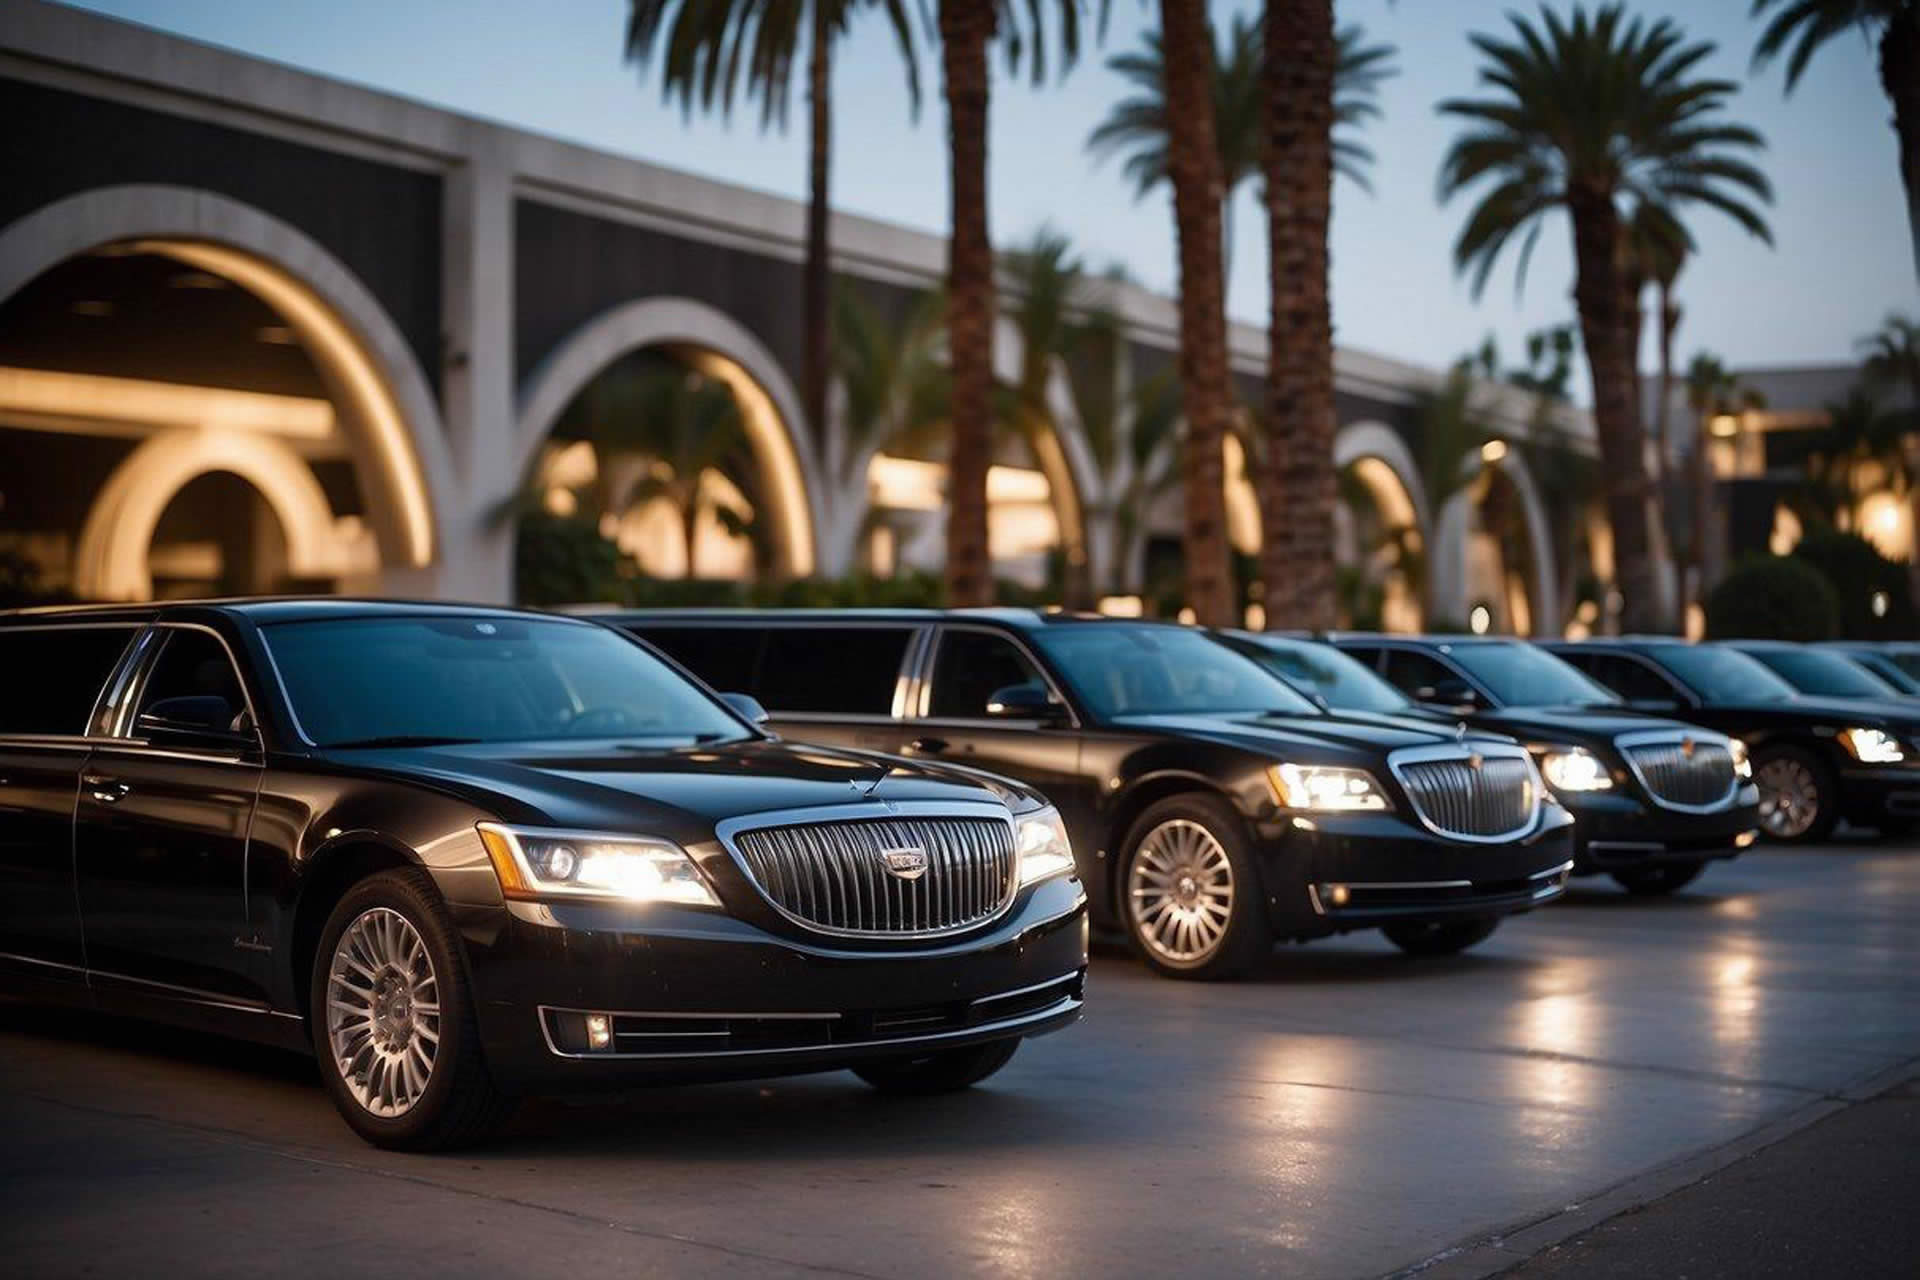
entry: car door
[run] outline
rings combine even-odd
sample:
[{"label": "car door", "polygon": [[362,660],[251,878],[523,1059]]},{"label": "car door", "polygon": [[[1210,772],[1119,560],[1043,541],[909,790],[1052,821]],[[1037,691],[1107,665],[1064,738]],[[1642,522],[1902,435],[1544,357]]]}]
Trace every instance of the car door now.
[{"label": "car door", "polygon": [[50,967],[77,977],[86,963],[74,884],[74,818],[79,782],[89,750],[89,726],[97,701],[141,623],[23,625],[0,630],[0,669],[8,673],[8,689],[0,701],[0,955],[32,971]]},{"label": "car door", "polygon": [[113,738],[97,740],[81,774],[75,829],[75,874],[90,970],[102,999],[131,983],[137,991],[214,999],[260,1000],[264,994],[255,954],[247,948],[246,859],[251,822],[264,764],[256,718],[229,646],[208,626],[160,623],[128,707],[122,710]]},{"label": "car door", "polygon": [[926,628],[909,623],[819,622],[759,623],[767,634],[752,692],[771,715],[770,726],[784,737],[799,741],[895,754],[901,750],[909,660],[923,641]]},{"label": "car door", "polygon": [[[1060,810],[1076,849],[1090,852],[1103,846],[1097,827],[1101,780],[1082,773],[1080,734],[1068,704],[1037,658],[1013,636],[996,628],[960,623],[942,624],[933,643],[930,668],[917,689],[917,705],[910,709],[904,754],[969,766],[1014,778],[1040,790]],[[994,694],[1018,685],[1043,689],[1059,710],[1058,716],[1010,719],[988,713]]]}]

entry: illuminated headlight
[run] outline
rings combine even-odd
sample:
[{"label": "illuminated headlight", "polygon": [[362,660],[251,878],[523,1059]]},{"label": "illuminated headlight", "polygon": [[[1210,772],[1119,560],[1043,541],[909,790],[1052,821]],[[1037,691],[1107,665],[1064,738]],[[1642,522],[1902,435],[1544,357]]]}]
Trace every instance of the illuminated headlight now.
[{"label": "illuminated headlight", "polygon": [[507,898],[576,898],[718,907],[720,902],[690,857],[678,846],[662,840],[627,835],[541,831],[481,823],[478,828]]},{"label": "illuminated headlight", "polygon": [[1742,781],[1751,780],[1753,773],[1750,753],[1743,739],[1731,738],[1728,745],[1736,777]]},{"label": "illuminated headlight", "polygon": [[1614,783],[1608,769],[1594,754],[1583,748],[1548,749],[1539,753],[1538,760],[1542,775],[1549,786],[1556,791],[1570,793],[1592,792],[1611,789]]},{"label": "illuminated headlight", "polygon": [[1024,886],[1058,875],[1070,873],[1074,870],[1074,859],[1066,830],[1058,811],[1050,806],[1016,817],[1016,847],[1019,861],[1020,883]]},{"label": "illuminated headlight", "polygon": [[1843,730],[1839,736],[1841,742],[1858,761],[1869,764],[1888,764],[1901,762],[1904,758],[1904,752],[1898,740],[1882,730],[1872,728],[1856,727]]},{"label": "illuminated headlight", "polygon": [[1370,774],[1362,770],[1327,766],[1305,766],[1287,763],[1269,768],[1269,779],[1280,804],[1289,809],[1315,811],[1383,811],[1392,807]]}]

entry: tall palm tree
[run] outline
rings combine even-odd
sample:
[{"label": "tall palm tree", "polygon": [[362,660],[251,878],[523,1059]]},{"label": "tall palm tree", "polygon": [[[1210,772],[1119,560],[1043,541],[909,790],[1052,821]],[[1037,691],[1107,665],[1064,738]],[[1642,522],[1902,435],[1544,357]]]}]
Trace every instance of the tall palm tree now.
[{"label": "tall palm tree", "polygon": [[1920,322],[1898,313],[1888,316],[1880,330],[1860,342],[1866,356],[1862,374],[1870,391],[1904,393],[1907,404],[1893,415],[1907,476],[1911,515],[1909,522],[1914,542],[1909,561],[1914,597],[1920,602]]},{"label": "tall palm tree", "polygon": [[[992,603],[993,589],[987,526],[986,478],[990,460],[993,392],[992,357],[995,316],[994,263],[988,225],[986,152],[989,109],[988,48],[1000,40],[1011,68],[1026,59],[1036,84],[1045,80],[1046,68],[1043,15],[1050,10],[1058,16],[1060,61],[1064,72],[1078,56],[1081,34],[1082,0],[938,0],[937,25],[942,44],[943,90],[948,110],[951,208],[947,289],[949,346],[952,374],[952,434],[949,461],[949,512],[945,574],[949,605],[976,606]],[[1100,24],[1103,29],[1107,0],[1100,0]]]},{"label": "tall palm tree", "polygon": [[1446,101],[1440,108],[1467,126],[1442,163],[1441,200],[1485,184],[1455,245],[1455,259],[1478,295],[1505,247],[1518,236],[1520,280],[1548,213],[1564,209],[1570,216],[1576,265],[1575,296],[1589,367],[1625,627],[1656,630],[1665,611],[1657,598],[1641,420],[1633,395],[1635,361],[1620,254],[1623,200],[1675,209],[1698,203],[1720,211],[1764,241],[1771,235],[1753,203],[1771,200],[1770,184],[1744,156],[1764,147],[1757,132],[1725,120],[1722,109],[1737,86],[1724,80],[1694,78],[1697,66],[1714,51],[1710,43],[1689,43],[1673,22],[1629,19],[1620,4],[1606,4],[1593,13],[1576,4],[1571,19],[1543,10],[1539,25],[1514,15],[1512,39],[1472,36],[1484,59],[1480,77],[1490,96]]},{"label": "tall palm tree", "polygon": [[889,19],[906,66],[910,105],[916,115],[920,96],[917,58],[909,0],[631,0],[625,46],[627,59],[644,70],[657,55],[662,61],[662,95],[690,113],[695,105],[729,117],[744,63],[746,96],[760,100],[762,127],[786,124],[794,63],[805,47],[810,118],[809,187],[802,306],[802,410],[813,433],[825,431],[830,370],[830,247],[831,60],[833,47],[861,10],[878,10]]},{"label": "tall palm tree", "polygon": [[1786,68],[1786,88],[1790,94],[1815,53],[1831,40],[1856,30],[1870,38],[1877,34],[1881,84],[1892,104],[1916,268],[1920,272],[1920,0],[1753,0],[1751,15],[1773,14],[1756,47],[1754,64],[1763,65],[1792,45]]}]

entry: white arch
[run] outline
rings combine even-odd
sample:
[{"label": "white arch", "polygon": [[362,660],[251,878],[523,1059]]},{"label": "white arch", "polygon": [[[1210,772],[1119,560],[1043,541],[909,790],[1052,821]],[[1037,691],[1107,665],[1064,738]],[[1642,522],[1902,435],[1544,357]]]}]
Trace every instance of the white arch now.
[{"label": "white arch", "polygon": [[[1054,428],[1033,441],[1036,462],[1048,481],[1066,553],[1086,557],[1091,581],[1099,582],[1102,566],[1093,565],[1094,546],[1088,530],[1087,508],[1104,500],[1073,392],[1060,360],[1050,358],[1044,395],[1047,411]],[[1025,353],[1023,337],[1015,320],[1004,314],[997,317],[993,357],[994,378],[1007,386],[1019,385]]]},{"label": "white arch", "polygon": [[654,297],[628,302],[601,313],[562,342],[524,382],[516,411],[514,480],[526,474],[568,404],[595,376],[624,354],[649,346],[680,348],[696,368],[727,383],[738,401],[765,482],[776,532],[773,542],[781,573],[801,577],[814,573],[817,561],[816,515],[810,498],[823,491],[797,395],[784,370],[760,340],[728,315],[704,303],[681,297]]},{"label": "white arch", "polygon": [[[1464,464],[1470,470],[1485,465],[1499,470],[1512,482],[1521,502],[1532,564],[1533,634],[1556,635],[1561,617],[1551,531],[1544,502],[1519,450],[1510,447],[1498,460],[1484,463],[1477,453]],[[1442,509],[1431,561],[1430,603],[1440,611],[1459,619],[1466,607],[1466,543],[1472,497],[1470,487],[1455,492]]]},{"label": "white arch", "polygon": [[1397,514],[1386,509],[1391,502],[1404,501],[1410,509],[1411,522],[1426,544],[1431,544],[1432,521],[1428,498],[1416,461],[1401,435],[1383,422],[1367,420],[1341,427],[1334,440],[1335,469],[1339,472],[1369,459],[1379,460],[1398,482],[1399,494],[1383,491],[1378,482],[1385,477],[1363,473],[1361,477],[1383,507],[1383,513],[1391,519]]},{"label": "white arch", "polygon": [[231,280],[263,299],[293,330],[345,411],[337,415],[355,456],[367,499],[368,517],[386,565],[422,568],[432,563],[446,545],[447,498],[453,493],[451,460],[434,396],[404,337],[375,298],[343,264],[298,229],[250,206],[210,192],[163,185],[126,185],[90,190],[49,204],[0,230],[0,300],[10,296],[36,276],[69,258],[112,244],[162,254]]},{"label": "white arch", "polygon": [[144,601],[153,597],[149,553],[158,522],[170,501],[190,481],[209,472],[229,471],[252,483],[272,508],[286,536],[289,568],[295,577],[334,577],[345,568],[332,555],[334,519],[327,496],[305,461],[282,441],[260,433],[232,429],[187,427],[165,431],[148,438],[116,467],[93,502],[78,541],[73,568],[74,591],[84,599]]}]

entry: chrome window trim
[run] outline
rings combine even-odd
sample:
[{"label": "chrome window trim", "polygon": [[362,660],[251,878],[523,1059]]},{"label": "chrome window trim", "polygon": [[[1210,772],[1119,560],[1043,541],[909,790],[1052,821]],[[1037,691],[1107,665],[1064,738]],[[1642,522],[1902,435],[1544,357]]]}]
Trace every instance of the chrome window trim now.
[{"label": "chrome window trim", "polygon": [[[167,752],[167,748],[155,748],[131,732],[153,668],[164,653],[163,646],[153,654],[143,655],[138,674],[128,690],[126,700],[117,708],[109,729],[111,738],[159,752]],[[263,750],[262,723],[245,677],[245,668],[239,661],[231,644],[217,629],[202,623],[164,620],[154,622],[150,630],[200,631],[213,636],[223,649],[245,702],[255,750]],[[195,756],[203,753],[175,752],[182,755]]]},{"label": "chrome window trim", "polygon": [[1720,746],[1731,754],[1731,739],[1726,735],[1710,730],[1661,729],[1630,732],[1616,736],[1613,740],[1615,747],[1641,789],[1656,806],[1675,812],[1702,814],[1724,812],[1735,804],[1742,789],[1742,781],[1737,772],[1733,773],[1731,787],[1721,798],[1705,805],[1691,805],[1666,800],[1652,788],[1632,754],[1631,748],[1643,746],[1678,745],[1688,739]]},{"label": "chrome window trim", "polygon": [[[1488,743],[1470,748],[1452,744],[1398,748],[1388,754],[1388,768],[1401,788],[1414,815],[1427,830],[1444,839],[1473,844],[1506,844],[1536,830],[1540,824],[1545,786],[1529,751],[1517,744]],[[1530,779],[1531,791],[1529,813],[1524,823],[1506,832],[1490,835],[1469,835],[1449,831],[1434,824],[1413,800],[1413,794],[1403,771],[1402,765],[1435,762],[1466,762],[1476,755],[1482,758],[1518,759],[1524,762]]]},{"label": "chrome window trim", "polygon": [[1042,722],[1037,720],[1003,720],[990,717],[935,717],[930,714],[931,695],[941,641],[948,631],[968,631],[985,634],[1005,640],[1021,653],[1040,675],[1051,696],[1067,713],[1069,723],[1064,727],[1076,730],[1082,728],[1082,719],[1072,702],[1036,650],[1013,630],[974,622],[941,622],[927,645],[917,698],[913,706],[911,718],[917,722],[975,727],[1020,728],[1038,728]]},{"label": "chrome window trim", "polygon": [[[1009,809],[992,801],[876,801],[772,811],[728,818],[716,824],[714,834],[747,884],[784,920],[812,934],[835,938],[880,941],[926,941],[960,936],[994,925],[1006,916],[1021,891],[1017,820]],[[773,828],[867,821],[910,820],[918,818],[1003,821],[1007,826],[1014,859],[1007,893],[988,915],[960,926],[922,931],[878,931],[848,930],[822,925],[792,913],[778,903],[756,877],[734,838],[744,832]]]}]

